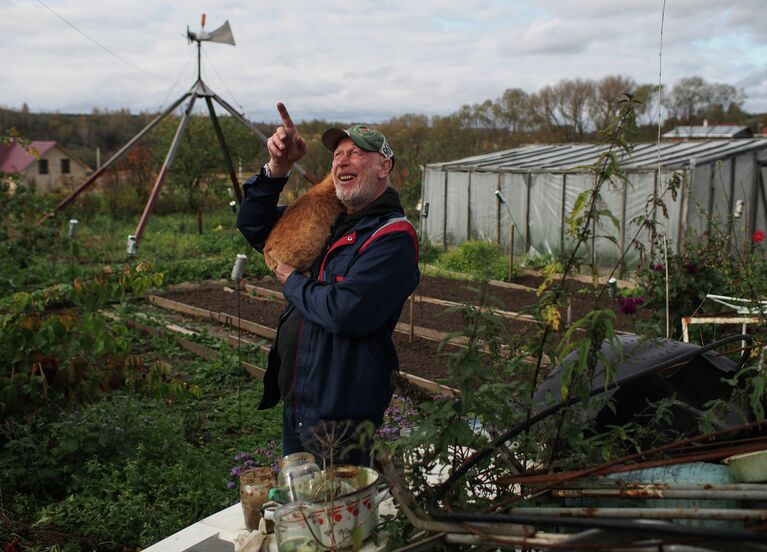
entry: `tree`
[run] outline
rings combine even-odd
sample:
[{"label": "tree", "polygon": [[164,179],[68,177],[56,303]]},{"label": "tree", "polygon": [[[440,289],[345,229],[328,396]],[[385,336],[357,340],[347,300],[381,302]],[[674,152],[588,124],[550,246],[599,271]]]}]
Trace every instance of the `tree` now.
[{"label": "tree", "polygon": [[502,96],[495,101],[494,108],[494,114],[497,124],[511,132],[523,132],[527,130],[529,126],[529,117],[528,113],[529,103],[529,96],[524,90],[517,88],[505,90]]},{"label": "tree", "polygon": [[588,123],[588,106],[593,103],[595,94],[594,81],[577,79],[560,81],[555,87],[559,100],[559,108],[564,120],[566,134],[570,132],[570,138],[581,142],[587,129]]},{"label": "tree", "polygon": [[594,126],[597,130],[606,128],[609,123],[619,112],[621,100],[627,95],[635,96],[637,87],[636,81],[629,77],[616,75],[614,76],[607,76],[598,81],[594,85],[594,94],[588,107],[589,115]]},{"label": "tree", "polygon": [[430,132],[429,121],[425,115],[407,114],[392,119],[378,127],[386,136],[389,142],[396,145],[395,156],[396,162],[391,178],[393,186],[400,191],[403,204],[409,207],[413,207],[420,197],[421,178],[422,176],[421,165],[431,160],[427,151]]},{"label": "tree", "polygon": [[589,127],[588,106],[593,103],[594,93],[594,81],[580,79],[572,80],[565,79],[553,86],[547,86],[531,96],[529,104],[534,123],[544,139],[564,141],[581,141]]},{"label": "tree", "polygon": [[710,119],[721,122],[723,118],[733,116],[742,119],[745,115],[741,109],[745,96],[743,91],[731,85],[719,83],[709,83],[699,76],[681,78],[673,87],[670,94],[664,100],[664,105],[667,109],[671,118],[690,124],[699,124],[705,119]]},{"label": "tree", "polygon": [[[201,212],[205,202],[212,198],[224,204],[229,200],[224,188],[229,186],[228,170],[209,116],[191,116],[165,184],[166,190],[181,195],[182,207],[185,212]],[[219,119],[229,152],[235,167],[239,159],[255,159],[261,144],[252,133],[230,117],[220,117]],[[178,126],[178,119],[169,117],[159,125],[156,131],[152,133],[155,164],[158,168],[166,156]]]},{"label": "tree", "polygon": [[654,84],[642,84],[637,87],[634,93],[634,98],[636,101],[634,104],[634,110],[636,114],[637,121],[647,125],[650,125],[657,121],[656,117],[659,94],[664,88]]}]

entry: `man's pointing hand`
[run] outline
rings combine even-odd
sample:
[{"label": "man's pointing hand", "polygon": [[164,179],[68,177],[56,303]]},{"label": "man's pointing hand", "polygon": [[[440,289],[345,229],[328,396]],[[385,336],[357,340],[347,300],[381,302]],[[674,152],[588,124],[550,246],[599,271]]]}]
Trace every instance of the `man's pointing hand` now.
[{"label": "man's pointing hand", "polygon": [[290,171],[294,163],[301,159],[307,153],[307,144],[296,128],[284,104],[278,101],[277,107],[282,123],[267,141],[267,148],[270,156],[269,169],[272,177],[283,177]]}]

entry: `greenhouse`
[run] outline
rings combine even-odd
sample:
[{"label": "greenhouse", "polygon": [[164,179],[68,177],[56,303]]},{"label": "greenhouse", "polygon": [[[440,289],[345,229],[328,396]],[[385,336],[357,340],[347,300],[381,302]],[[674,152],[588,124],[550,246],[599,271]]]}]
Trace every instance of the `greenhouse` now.
[{"label": "greenhouse", "polygon": [[[625,261],[628,268],[635,266],[640,257],[632,244],[635,239],[651,251],[650,236],[632,220],[649,213],[660,225],[672,250],[677,251],[686,232],[704,235],[715,226],[729,231],[733,247],[742,244],[756,229],[764,229],[767,218],[767,196],[764,188],[767,166],[767,139],[722,139],[635,144],[630,154],[622,155],[620,166],[628,184],[614,177],[602,191],[602,198],[619,223],[617,227],[603,219],[585,254],[593,257],[599,265],[610,266],[619,259],[622,250],[629,248]],[[512,236],[514,252],[519,255],[533,251],[556,255],[567,248],[566,219],[580,193],[593,187],[595,177],[592,169],[610,146],[591,144],[552,144],[527,146],[446,162],[427,164],[424,169],[421,205],[421,231],[424,238],[435,244],[449,246],[472,240],[489,240],[507,247]],[[668,220],[658,211],[651,213],[648,201],[657,191],[667,207]],[[675,176],[679,184],[676,197],[663,192]]]}]

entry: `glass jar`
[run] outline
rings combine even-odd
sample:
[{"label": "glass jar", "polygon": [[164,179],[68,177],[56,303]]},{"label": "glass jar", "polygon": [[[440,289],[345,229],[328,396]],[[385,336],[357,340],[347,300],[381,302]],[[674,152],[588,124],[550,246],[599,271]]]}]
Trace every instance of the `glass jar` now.
[{"label": "glass jar", "polygon": [[278,485],[287,490],[288,496],[291,502],[306,500],[311,500],[312,494],[312,488],[315,482],[321,478],[321,471],[319,467],[316,463],[312,454],[307,452],[297,452],[284,457],[279,461],[280,471],[278,477]]},{"label": "glass jar", "polygon": [[324,549],[317,540],[317,526],[314,514],[314,508],[306,502],[292,502],[277,509],[274,514],[274,521],[277,545],[277,549],[281,552],[318,552]]},{"label": "glass jar", "polygon": [[276,479],[273,469],[269,467],[257,467],[242,471],[239,475],[240,483],[240,496],[246,528],[251,531],[258,529],[260,518],[261,520],[261,506],[268,501],[268,496],[270,489],[274,487],[276,483]]}]

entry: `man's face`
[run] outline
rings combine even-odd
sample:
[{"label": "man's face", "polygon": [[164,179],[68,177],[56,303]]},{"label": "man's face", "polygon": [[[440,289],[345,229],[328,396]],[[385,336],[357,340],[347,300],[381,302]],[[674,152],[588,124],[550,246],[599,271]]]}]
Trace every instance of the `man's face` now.
[{"label": "man's face", "polygon": [[348,212],[358,211],[371,203],[385,190],[387,185],[386,178],[391,168],[391,160],[386,159],[378,153],[364,150],[358,146],[348,137],[340,141],[333,154],[333,160],[331,170],[333,176],[337,197],[347,208]]}]

